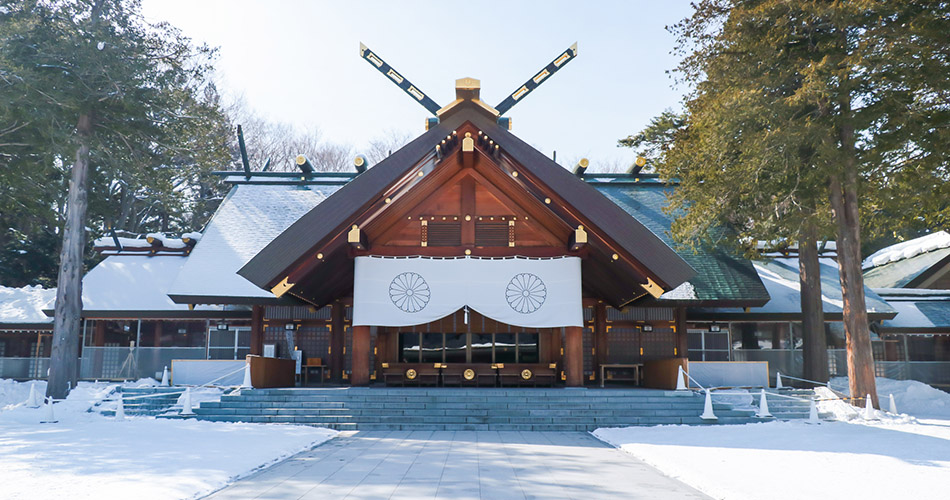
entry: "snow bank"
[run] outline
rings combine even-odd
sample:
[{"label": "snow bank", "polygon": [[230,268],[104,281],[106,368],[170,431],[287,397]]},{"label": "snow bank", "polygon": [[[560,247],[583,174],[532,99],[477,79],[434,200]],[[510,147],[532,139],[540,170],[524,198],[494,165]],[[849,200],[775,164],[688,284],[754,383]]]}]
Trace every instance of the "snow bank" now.
[{"label": "snow bank", "polygon": [[863,261],[862,267],[866,269],[913,257],[922,253],[928,252],[942,248],[950,247],[950,233],[943,231],[939,231],[925,236],[886,247],[872,254]]},{"label": "snow bank", "polygon": [[52,318],[45,315],[42,309],[51,309],[55,301],[56,289],[45,289],[40,286],[27,286],[19,288],[13,288],[0,286],[0,323],[52,323]]},{"label": "snow bank", "polygon": [[643,460],[664,472],[718,499],[760,499],[781,500],[850,498],[869,499],[937,498],[950,482],[950,420],[941,420],[924,425],[913,423],[851,423],[835,422],[810,425],[803,422],[776,422],[740,425],[704,426],[667,426],[597,429],[592,435]]},{"label": "snow bank", "polygon": [[[888,396],[893,393],[898,412],[920,418],[927,418],[950,419],[950,394],[915,380],[896,380],[878,377],[876,381],[878,396],[882,407],[886,409],[888,405]],[[850,396],[848,377],[835,377],[830,382],[831,388]]]},{"label": "snow bank", "polygon": [[[133,417],[120,422],[86,410],[116,388],[115,384],[81,383],[71,392],[67,401],[53,405],[57,424],[38,424],[46,409],[29,409],[22,405],[28,396],[30,384],[0,379],[0,481],[3,499],[49,498],[94,499],[133,498],[140,500],[200,497],[225,486],[230,482],[332,438],[337,432],[326,429],[304,426],[268,424],[220,423]],[[36,381],[37,392],[45,393],[45,382]],[[146,380],[129,384],[150,383]]]}]

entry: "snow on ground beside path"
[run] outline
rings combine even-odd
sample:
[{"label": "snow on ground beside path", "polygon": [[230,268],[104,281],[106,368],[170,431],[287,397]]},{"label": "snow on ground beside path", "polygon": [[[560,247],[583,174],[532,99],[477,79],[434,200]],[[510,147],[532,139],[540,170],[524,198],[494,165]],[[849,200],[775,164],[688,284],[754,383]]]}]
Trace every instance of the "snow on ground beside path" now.
[{"label": "snow on ground beside path", "polygon": [[853,423],[833,422],[811,425],[801,422],[776,422],[739,425],[705,426],[669,426],[596,429],[593,435],[641,459],[662,471],[718,499],[762,499],[785,500],[839,498],[881,499],[918,498],[937,498],[950,482],[950,420],[925,420],[913,422],[891,419],[886,421]]},{"label": "snow on ground beside path", "polygon": [[[921,418],[933,418],[950,420],[950,393],[945,392],[918,381],[910,380],[897,380],[880,377],[876,379],[876,387],[882,409],[888,409],[889,403],[889,395],[893,393],[898,412]],[[848,377],[838,377],[832,379],[829,383],[834,390],[850,395]]]},{"label": "snow on ground beside path", "polygon": [[[134,499],[138,500],[188,498],[202,496],[220,488],[232,481],[332,438],[337,432],[316,427],[270,424],[219,423],[134,417],[119,421],[86,411],[97,401],[110,394],[116,384],[80,383],[65,401],[54,405],[55,424],[38,424],[46,415],[46,408],[30,409],[21,403],[27,399],[30,384],[0,380],[0,490],[4,499],[61,498]],[[37,392],[42,396],[45,391],[45,382],[36,381]]]}]

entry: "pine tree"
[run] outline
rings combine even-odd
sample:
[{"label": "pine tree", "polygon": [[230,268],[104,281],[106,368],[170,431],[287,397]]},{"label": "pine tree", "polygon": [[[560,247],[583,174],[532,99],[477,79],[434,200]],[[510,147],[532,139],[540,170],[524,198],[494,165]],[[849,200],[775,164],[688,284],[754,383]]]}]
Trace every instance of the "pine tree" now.
[{"label": "pine tree", "polygon": [[[229,159],[225,141],[208,133],[227,121],[209,95],[211,48],[193,46],[180,32],[166,24],[148,24],[141,18],[139,2],[132,0],[74,0],[51,3],[22,0],[7,0],[0,3],[0,104],[0,116],[23,126],[2,137],[18,137],[15,141],[0,140],[0,182],[36,168],[14,186],[13,199],[25,200],[30,188],[41,194],[41,201],[55,201],[56,210],[65,222],[60,232],[62,243],[58,268],[56,309],[48,395],[62,399],[78,378],[78,344],[81,308],[81,286],[87,226],[101,226],[111,214],[102,209],[110,191],[120,184],[128,193],[153,195],[155,210],[148,211],[162,229],[170,229],[173,217],[183,218],[179,212],[189,191],[188,181],[213,164],[226,164]],[[69,178],[68,197],[58,193],[64,179]],[[96,221],[89,218],[88,207],[98,205]],[[54,182],[43,184],[43,176]]]}]

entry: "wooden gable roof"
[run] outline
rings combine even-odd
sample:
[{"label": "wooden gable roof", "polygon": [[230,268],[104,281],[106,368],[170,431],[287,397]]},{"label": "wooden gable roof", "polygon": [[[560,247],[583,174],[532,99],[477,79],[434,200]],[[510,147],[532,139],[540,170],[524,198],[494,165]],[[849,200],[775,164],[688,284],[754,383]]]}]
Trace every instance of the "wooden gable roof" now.
[{"label": "wooden gable roof", "polygon": [[[445,163],[435,148],[441,141],[463,128],[488,134],[500,150],[490,160],[502,174],[493,181],[510,189],[519,189],[525,204],[548,213],[567,229],[583,225],[590,234],[590,249],[583,267],[585,291],[619,307],[647,294],[645,286],[652,283],[667,291],[694,276],[695,271],[663,241],[601,193],[504,129],[473,103],[465,102],[445,115],[440,123],[380,163],[354,179],[294,223],[239,270],[239,274],[261,288],[271,290],[281,284],[294,296],[318,306],[343,294],[352,286],[352,251],[346,243],[346,236],[351,227],[397,205],[398,196],[421,190],[436,177]],[[524,249],[512,248],[511,255],[520,254]]]}]

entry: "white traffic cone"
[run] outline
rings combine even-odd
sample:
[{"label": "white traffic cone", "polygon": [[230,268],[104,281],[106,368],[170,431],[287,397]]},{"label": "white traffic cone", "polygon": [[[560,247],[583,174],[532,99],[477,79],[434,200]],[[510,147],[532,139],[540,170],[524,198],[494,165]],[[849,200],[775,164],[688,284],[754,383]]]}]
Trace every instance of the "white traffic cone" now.
[{"label": "white traffic cone", "polygon": [[869,420],[874,419],[874,410],[872,402],[871,395],[867,394],[866,398],[866,402],[864,415],[864,419]]},{"label": "white traffic cone", "polygon": [[685,380],[685,373],[681,365],[678,368],[677,382],[676,391],[684,391],[688,390],[687,388],[687,384]]},{"label": "white traffic cone", "polygon": [[195,414],[192,408],[192,404],[191,397],[190,388],[186,388],[183,397],[182,409],[179,415],[185,415],[190,416]]},{"label": "white traffic cone", "polygon": [[30,392],[28,398],[26,402],[26,406],[30,408],[38,408],[41,404],[37,393],[35,387],[35,383],[31,383]]},{"label": "white traffic cone", "polygon": [[784,387],[782,381],[781,373],[777,371],[776,382],[776,389],[783,389]]},{"label": "white traffic cone", "polygon": [[251,377],[251,370],[250,363],[245,364],[245,370],[243,384],[242,382],[241,388],[249,388],[247,389],[253,388]]},{"label": "white traffic cone", "polygon": [[168,367],[166,366],[165,365],[164,369],[161,382],[160,385],[163,386],[168,386],[170,385],[169,380],[169,376]]},{"label": "white traffic cone", "polygon": [[818,414],[816,402],[813,400],[810,401],[809,417],[807,422],[812,424],[816,424],[820,423],[820,420]]},{"label": "white traffic cone", "polygon": [[895,399],[892,393],[889,396],[889,412],[896,415],[898,412],[896,406]]},{"label": "white traffic cone", "polygon": [[43,420],[40,421],[40,423],[56,423],[56,422],[53,410],[53,402],[52,398],[46,397],[46,414]]},{"label": "white traffic cone", "polygon": [[707,420],[716,420],[719,418],[714,414],[713,407],[711,396],[711,392],[708,388],[705,395],[704,410],[700,418]]},{"label": "white traffic cone", "polygon": [[125,420],[125,414],[123,397],[120,393],[119,395],[115,412],[115,421],[121,421]]},{"label": "white traffic cone", "polygon": [[762,389],[760,397],[760,401],[759,408],[756,414],[757,418],[772,418],[773,416],[770,412],[768,407],[766,391]]}]

